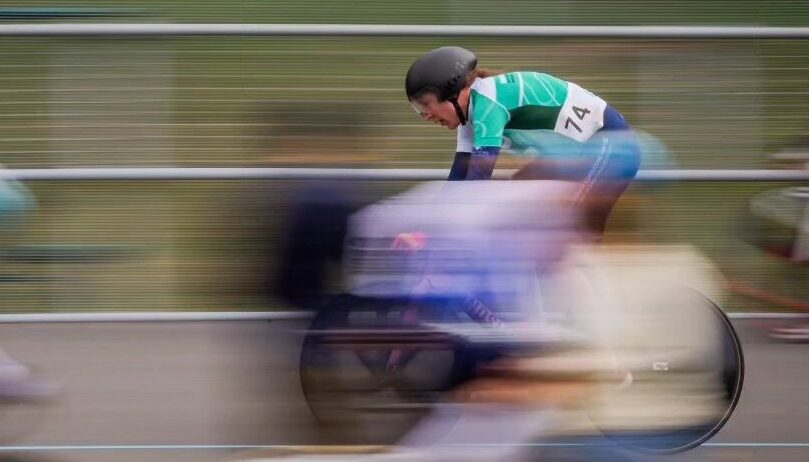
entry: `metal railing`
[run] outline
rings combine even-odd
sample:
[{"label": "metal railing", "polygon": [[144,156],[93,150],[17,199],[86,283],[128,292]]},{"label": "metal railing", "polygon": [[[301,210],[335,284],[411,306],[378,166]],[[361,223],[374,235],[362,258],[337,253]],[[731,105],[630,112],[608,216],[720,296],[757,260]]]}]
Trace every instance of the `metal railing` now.
[{"label": "metal railing", "polygon": [[[214,322],[237,321],[289,321],[310,319],[315,313],[311,311],[272,311],[194,312],[94,312],[48,313],[0,314],[0,324],[55,323],[121,323],[144,322]],[[733,320],[752,320],[771,319],[788,320],[809,318],[809,314],[801,313],[738,312],[731,312],[727,315]]]},{"label": "metal railing", "polygon": [[[253,179],[280,180],[386,180],[411,181],[444,180],[448,173],[448,169],[431,169],[309,168],[190,168],[146,167],[144,168],[56,168],[34,169],[12,169],[0,170],[0,180],[13,179],[23,181],[86,181],[147,180],[249,180]],[[740,170],[643,170],[639,172],[636,180],[643,182],[679,181],[765,181],[782,182],[809,181],[809,170],[774,170],[742,169]],[[495,173],[496,178],[507,178],[514,170],[500,170]]]},{"label": "metal railing", "polygon": [[809,27],[721,27],[699,26],[498,26],[476,25],[410,25],[340,24],[166,24],[132,23],[95,23],[91,24],[0,24],[0,36],[149,36],[153,37],[182,36],[357,36],[418,37],[455,36],[494,37],[565,37],[588,38],[713,38],[717,39],[740,38],[772,39],[795,38],[809,38]]}]

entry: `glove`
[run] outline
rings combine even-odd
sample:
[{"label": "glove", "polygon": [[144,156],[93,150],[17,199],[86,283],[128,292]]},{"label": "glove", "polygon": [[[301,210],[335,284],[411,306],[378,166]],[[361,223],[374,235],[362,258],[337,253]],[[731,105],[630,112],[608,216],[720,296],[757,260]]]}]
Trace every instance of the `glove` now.
[{"label": "glove", "polygon": [[407,250],[415,253],[425,248],[428,242],[427,235],[419,231],[412,231],[414,232],[401,233],[396,236],[393,241],[391,247],[395,249]]}]

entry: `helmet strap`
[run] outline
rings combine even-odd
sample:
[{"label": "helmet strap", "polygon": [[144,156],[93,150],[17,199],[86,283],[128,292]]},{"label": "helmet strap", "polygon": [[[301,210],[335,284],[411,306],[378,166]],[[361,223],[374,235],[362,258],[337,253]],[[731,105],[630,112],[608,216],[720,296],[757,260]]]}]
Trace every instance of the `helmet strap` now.
[{"label": "helmet strap", "polygon": [[459,104],[457,96],[448,99],[453,105],[458,116],[460,121],[461,125],[465,125],[467,121],[467,117],[466,116],[463,112]]}]

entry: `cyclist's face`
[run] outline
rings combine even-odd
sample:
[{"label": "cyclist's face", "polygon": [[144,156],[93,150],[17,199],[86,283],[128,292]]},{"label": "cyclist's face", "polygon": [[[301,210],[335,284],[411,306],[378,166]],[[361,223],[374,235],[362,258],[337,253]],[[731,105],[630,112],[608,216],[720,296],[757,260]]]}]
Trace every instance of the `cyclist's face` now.
[{"label": "cyclist's face", "polygon": [[440,102],[434,93],[427,93],[411,101],[414,108],[424,119],[440,125],[452,130],[456,129],[460,125],[460,121],[452,103],[448,101]]}]

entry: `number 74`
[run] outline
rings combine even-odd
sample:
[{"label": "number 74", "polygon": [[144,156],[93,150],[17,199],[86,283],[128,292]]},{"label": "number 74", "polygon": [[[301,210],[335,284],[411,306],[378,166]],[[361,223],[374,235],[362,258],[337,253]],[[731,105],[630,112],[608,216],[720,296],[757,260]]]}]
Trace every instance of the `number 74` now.
[{"label": "number 74", "polygon": [[[583,121],[585,117],[591,112],[588,108],[580,108],[572,105],[572,110],[579,120]],[[580,133],[582,133],[582,130],[576,122],[572,118],[568,117],[565,123],[565,129],[569,129],[570,124]]]}]

